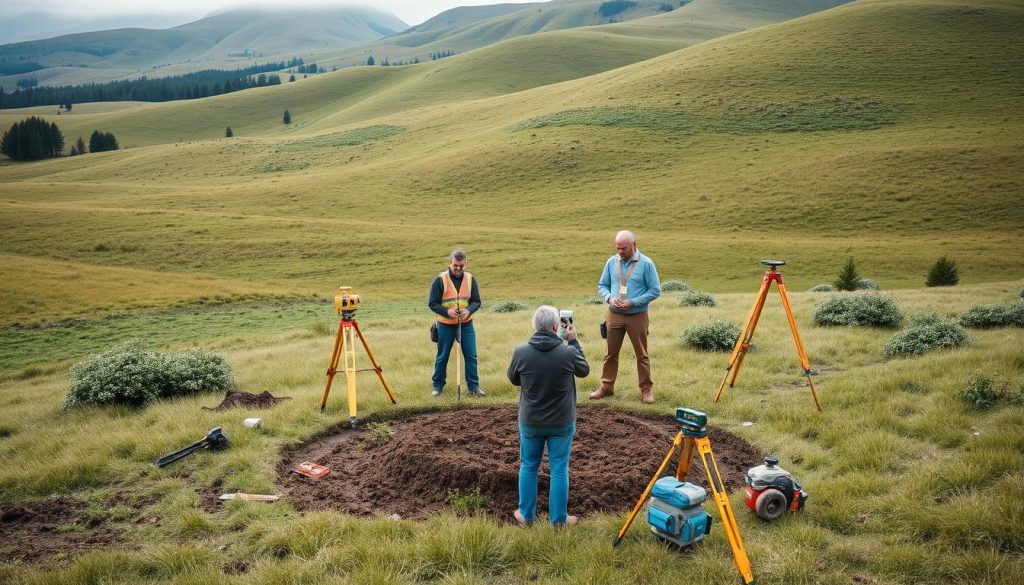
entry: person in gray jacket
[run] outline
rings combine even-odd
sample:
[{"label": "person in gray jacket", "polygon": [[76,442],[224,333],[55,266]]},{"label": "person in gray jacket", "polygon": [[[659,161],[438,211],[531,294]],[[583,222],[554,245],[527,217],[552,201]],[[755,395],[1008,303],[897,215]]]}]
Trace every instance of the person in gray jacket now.
[{"label": "person in gray jacket", "polygon": [[514,350],[507,375],[512,385],[521,386],[519,408],[519,426],[521,449],[521,462],[519,474],[519,504],[513,515],[523,525],[531,524],[536,516],[538,472],[546,444],[550,471],[549,518],[552,525],[571,525],[576,523],[577,517],[568,515],[567,508],[569,488],[568,467],[576,419],[576,388],[574,376],[582,378],[589,374],[590,369],[571,323],[565,325],[565,342],[558,337],[559,311],[552,306],[540,306],[533,316],[534,334],[527,343],[520,345]]}]

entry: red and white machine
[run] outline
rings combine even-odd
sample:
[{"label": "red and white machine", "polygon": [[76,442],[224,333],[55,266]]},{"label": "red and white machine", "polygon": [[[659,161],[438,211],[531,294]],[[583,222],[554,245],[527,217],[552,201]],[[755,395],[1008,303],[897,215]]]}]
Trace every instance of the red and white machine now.
[{"label": "red and white machine", "polygon": [[765,464],[749,469],[745,477],[745,503],[752,510],[764,521],[770,521],[779,517],[787,510],[795,511],[803,508],[808,495],[796,481],[790,473],[778,466],[778,457],[769,456],[764,459]]}]

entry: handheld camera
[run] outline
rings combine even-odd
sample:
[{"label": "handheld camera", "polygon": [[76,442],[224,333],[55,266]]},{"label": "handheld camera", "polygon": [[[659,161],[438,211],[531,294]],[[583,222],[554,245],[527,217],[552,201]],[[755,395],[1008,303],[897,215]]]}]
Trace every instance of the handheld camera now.
[{"label": "handheld camera", "polygon": [[567,325],[573,323],[573,311],[569,310],[560,310],[559,315],[560,319],[558,333],[557,333],[559,338],[564,339],[566,328]]}]

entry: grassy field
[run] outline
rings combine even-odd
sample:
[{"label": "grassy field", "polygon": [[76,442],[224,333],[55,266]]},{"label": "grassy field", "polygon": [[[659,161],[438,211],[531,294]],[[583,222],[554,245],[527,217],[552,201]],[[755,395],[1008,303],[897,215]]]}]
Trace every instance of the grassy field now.
[{"label": "grassy field", "polygon": [[[112,515],[133,546],[39,566],[0,565],[0,583],[580,582],[719,583],[736,578],[722,532],[690,554],[668,553],[638,527],[614,554],[607,545],[622,516],[589,517],[573,531],[519,530],[488,519],[445,516],[425,523],[360,520],[333,513],[299,515],[285,502],[267,506],[236,503],[215,514],[197,508],[198,492],[220,481],[226,490],[273,491],[279,449],[324,431],[345,415],[338,396],[323,416],[316,409],[336,318],[328,301],[339,284],[356,286],[365,299],[360,317],[404,408],[427,407],[432,346],[426,342],[425,290],[453,245],[466,247],[487,306],[508,298],[575,308],[592,364],[600,361],[600,307],[586,304],[617,229],[633,228],[662,275],[716,295],[717,308],[680,308],[669,294],[653,308],[651,336],[658,402],[646,411],[671,414],[679,404],[708,410],[712,421],[781,456],[812,494],[807,511],[767,526],[741,512],[740,525],[761,583],[1013,583],[1022,572],[1022,407],[1006,401],[987,411],[972,410],[959,396],[975,373],[986,374],[1010,394],[1024,390],[1021,329],[973,331],[969,347],[912,359],[883,361],[880,348],[894,330],[814,328],[809,313],[826,295],[803,291],[835,278],[848,257],[910,313],[960,314],[975,304],[1013,301],[1024,282],[1024,119],[1024,7],[1010,1],[861,0],[819,14],[720,38],[639,62],[658,35],[616,24],[615,33],[539,34],[415,67],[351,69],[274,87],[181,103],[76,106],[70,115],[39,107],[71,140],[96,130],[115,132],[124,150],[24,164],[0,163],[0,502],[67,494],[100,508],[125,493],[161,523],[134,525],[127,507]],[[226,353],[244,390],[294,397],[267,413],[264,433],[244,431],[240,412],[202,412],[217,396],[163,402],[144,409],[61,409],[70,363],[132,337],[164,349],[200,344]],[[713,316],[739,323],[749,309],[767,257],[780,257],[811,361],[819,371],[824,412],[814,413],[776,297],[772,299],[738,385],[716,406],[710,401],[726,356],[693,352],[677,344],[681,329]],[[528,336],[528,312],[479,318],[485,404],[517,400],[503,374],[511,348]],[[230,452],[194,457],[169,470],[154,470],[152,460],[220,424],[235,442]],[[923,290],[928,267],[944,254],[960,265],[961,286]],[[369,377],[360,385],[361,411],[381,415],[393,409]],[[611,401],[626,410],[643,408],[627,391]],[[22,119],[29,111],[0,111],[0,128]],[[245,576],[224,571],[239,560],[251,563]],[[596,74],[573,80],[572,68]]]},{"label": "grassy field", "polygon": [[[196,509],[197,491],[219,481],[225,491],[273,492],[278,449],[321,432],[348,416],[339,393],[322,416],[317,407],[332,335],[303,328],[285,331],[276,337],[245,337],[223,344],[241,388],[294,398],[264,413],[265,431],[243,430],[241,420],[255,411],[203,412],[220,398],[210,395],[164,402],[142,409],[60,409],[67,382],[62,372],[0,383],[3,466],[0,487],[6,501],[69,493],[99,505],[122,493],[144,503],[143,517],[160,517],[159,525],[133,525],[131,509],[116,511],[115,522],[140,549],[128,552],[100,552],[43,566],[0,566],[0,577],[16,583],[223,582],[499,582],[730,582],[735,577],[723,532],[717,531],[693,553],[668,552],[638,526],[614,553],[608,544],[623,515],[589,517],[570,532],[516,529],[487,518],[440,517],[426,523],[360,520],[333,513],[298,515],[285,500],[272,505],[239,503],[213,514]],[[815,413],[777,298],[771,296],[737,387],[727,390],[720,405],[711,401],[726,356],[684,349],[676,338],[685,327],[714,317],[739,322],[754,294],[718,294],[716,308],[679,307],[670,293],[653,305],[651,341],[657,401],[645,411],[670,415],[678,404],[708,410],[713,425],[733,430],[762,449],[778,454],[812,494],[806,511],[766,526],[743,510],[739,491],[732,498],[759,583],[843,583],[854,577],[873,583],[971,582],[1012,583],[1022,569],[1021,516],[1024,407],[1005,402],[987,411],[972,410],[959,395],[977,371],[991,376],[998,386],[1024,393],[1024,362],[1018,348],[1024,336],[1019,330],[973,331],[969,347],[913,359],[882,361],[881,345],[895,331],[858,328],[822,328],[811,325],[810,310],[828,296],[817,293],[793,293],[793,302],[822,399],[823,413]],[[431,400],[428,389],[432,350],[419,315],[365,321],[366,332],[397,394],[400,410],[454,404],[451,396]],[[491,394],[482,403],[514,402],[517,391],[503,379],[509,353],[529,332],[529,311],[511,314],[482,314],[478,319],[482,382]],[[954,315],[977,303],[1010,301],[1021,282],[894,293],[898,305],[908,313],[933,312]],[[219,424],[234,441],[228,452],[196,455],[167,470],[153,470],[151,460]],[[595,333],[601,307],[576,302],[559,305],[574,308],[592,364],[600,362],[601,344]],[[371,375],[360,381],[360,416],[385,415],[394,410]],[[634,410],[642,409],[631,383],[636,373],[627,352],[614,406]],[[247,575],[231,577],[223,571],[241,560],[250,564]],[[595,389],[596,374],[581,383],[580,393]]]}]

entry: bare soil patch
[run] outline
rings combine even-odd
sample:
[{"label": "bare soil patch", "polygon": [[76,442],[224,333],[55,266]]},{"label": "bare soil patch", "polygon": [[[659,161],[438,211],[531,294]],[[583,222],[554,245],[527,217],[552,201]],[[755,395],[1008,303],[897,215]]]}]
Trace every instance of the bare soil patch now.
[{"label": "bare soil patch", "polygon": [[258,395],[242,391],[228,390],[222,402],[214,407],[203,407],[204,410],[216,411],[218,412],[240,407],[245,408],[269,408],[274,406],[279,402],[290,399],[290,397],[275,397],[268,391],[264,391]]},{"label": "bare soil patch", "polygon": [[[509,522],[518,498],[519,443],[516,404],[421,414],[387,423],[395,431],[392,437],[374,440],[364,424],[353,430],[341,425],[331,434],[285,452],[279,468],[286,496],[298,510],[335,509],[358,515],[397,515],[409,519],[423,519],[448,507],[450,493],[467,494],[479,489],[486,502],[479,511]],[[668,451],[679,427],[672,417],[647,418],[601,406],[580,405],[570,465],[570,514],[584,515],[603,511],[616,512],[631,509]],[[729,491],[741,487],[746,470],[760,462],[764,454],[728,431],[712,428],[709,435],[720,472]],[[302,461],[310,461],[331,467],[330,476],[314,481],[289,472]],[[538,512],[545,514],[549,477],[546,463],[541,467]],[[696,461],[688,479],[706,487],[707,479],[702,467]],[[674,473],[674,461],[665,474]]]},{"label": "bare soil patch", "polygon": [[70,555],[110,547],[117,543],[121,535],[119,530],[109,526],[107,514],[91,515],[84,513],[88,505],[83,501],[68,497],[61,497],[10,504],[0,504],[0,562],[39,562],[60,553]]}]

